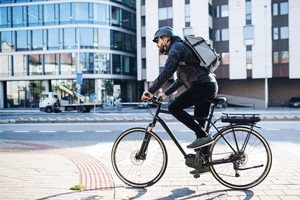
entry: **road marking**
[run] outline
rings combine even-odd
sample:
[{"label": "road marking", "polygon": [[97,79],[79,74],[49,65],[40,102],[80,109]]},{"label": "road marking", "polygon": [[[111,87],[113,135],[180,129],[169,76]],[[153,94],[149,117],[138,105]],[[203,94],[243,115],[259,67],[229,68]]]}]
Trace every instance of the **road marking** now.
[{"label": "road marking", "polygon": [[111,130],[98,130],[94,132],[100,133],[104,133],[111,132]]},{"label": "road marking", "polygon": [[58,131],[38,131],[41,133],[51,133],[56,132]]},{"label": "road marking", "polygon": [[273,131],[280,131],[282,129],[278,129],[268,128],[264,128],[264,130]]},{"label": "road marking", "polygon": [[73,133],[80,133],[85,132],[81,130],[75,131],[77,130],[72,130],[74,131],[68,131],[66,132]]},{"label": "road marking", "polygon": [[12,132],[21,133],[26,133],[30,131],[14,131]]}]

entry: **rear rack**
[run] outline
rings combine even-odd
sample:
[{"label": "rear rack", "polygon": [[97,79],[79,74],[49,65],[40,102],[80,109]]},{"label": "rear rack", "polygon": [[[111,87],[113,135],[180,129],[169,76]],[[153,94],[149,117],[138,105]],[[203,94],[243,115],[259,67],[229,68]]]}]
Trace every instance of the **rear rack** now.
[{"label": "rear rack", "polygon": [[260,121],[262,119],[259,116],[259,114],[233,114],[223,113],[223,116],[221,116],[221,121],[233,124],[254,124]]}]

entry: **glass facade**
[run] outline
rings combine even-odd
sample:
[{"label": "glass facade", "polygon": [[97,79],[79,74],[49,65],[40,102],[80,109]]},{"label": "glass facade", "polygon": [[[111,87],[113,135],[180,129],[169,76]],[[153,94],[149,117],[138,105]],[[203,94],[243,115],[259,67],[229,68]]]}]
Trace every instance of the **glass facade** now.
[{"label": "glass facade", "polygon": [[[74,0],[70,2],[52,1],[18,1],[0,0],[0,79],[2,83],[3,91],[4,107],[24,107],[37,106],[36,103],[30,104],[29,101],[36,102],[39,98],[37,93],[44,91],[56,91],[60,80],[71,82],[70,87],[75,88],[75,76],[78,71],[89,77],[81,86],[81,90],[82,94],[88,96],[92,93],[97,93],[97,101],[106,101],[109,96],[105,90],[106,85],[101,83],[110,82],[117,91],[110,92],[113,97],[134,102],[137,98],[134,93],[124,90],[131,90],[135,91],[137,67],[136,60],[136,20],[135,1],[115,0],[112,4],[107,1],[78,2]],[[37,89],[30,89],[33,81]],[[121,81],[123,86],[119,87]]]}]

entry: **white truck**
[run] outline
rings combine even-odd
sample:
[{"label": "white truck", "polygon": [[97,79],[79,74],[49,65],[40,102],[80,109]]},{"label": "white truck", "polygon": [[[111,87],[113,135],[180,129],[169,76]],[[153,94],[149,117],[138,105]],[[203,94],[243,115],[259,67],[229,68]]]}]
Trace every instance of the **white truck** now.
[{"label": "white truck", "polygon": [[[44,111],[48,113],[54,112],[71,111],[76,110],[79,112],[89,112],[95,107],[99,107],[103,109],[103,104],[101,103],[91,103],[89,102],[89,98],[69,89],[65,86],[64,85],[60,85],[58,89],[59,89],[59,93],[51,92],[43,92],[40,96],[39,107],[40,111]],[[68,98],[64,98],[62,97],[62,93],[67,93]],[[77,103],[73,103],[74,100],[77,100]]]}]

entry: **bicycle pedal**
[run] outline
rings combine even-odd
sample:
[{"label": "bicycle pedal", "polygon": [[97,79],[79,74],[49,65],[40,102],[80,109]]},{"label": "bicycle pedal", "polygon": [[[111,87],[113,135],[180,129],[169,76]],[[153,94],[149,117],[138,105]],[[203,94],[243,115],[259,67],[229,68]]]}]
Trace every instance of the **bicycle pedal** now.
[{"label": "bicycle pedal", "polygon": [[200,173],[196,174],[195,173],[194,178],[200,178],[200,174],[198,174]]}]

